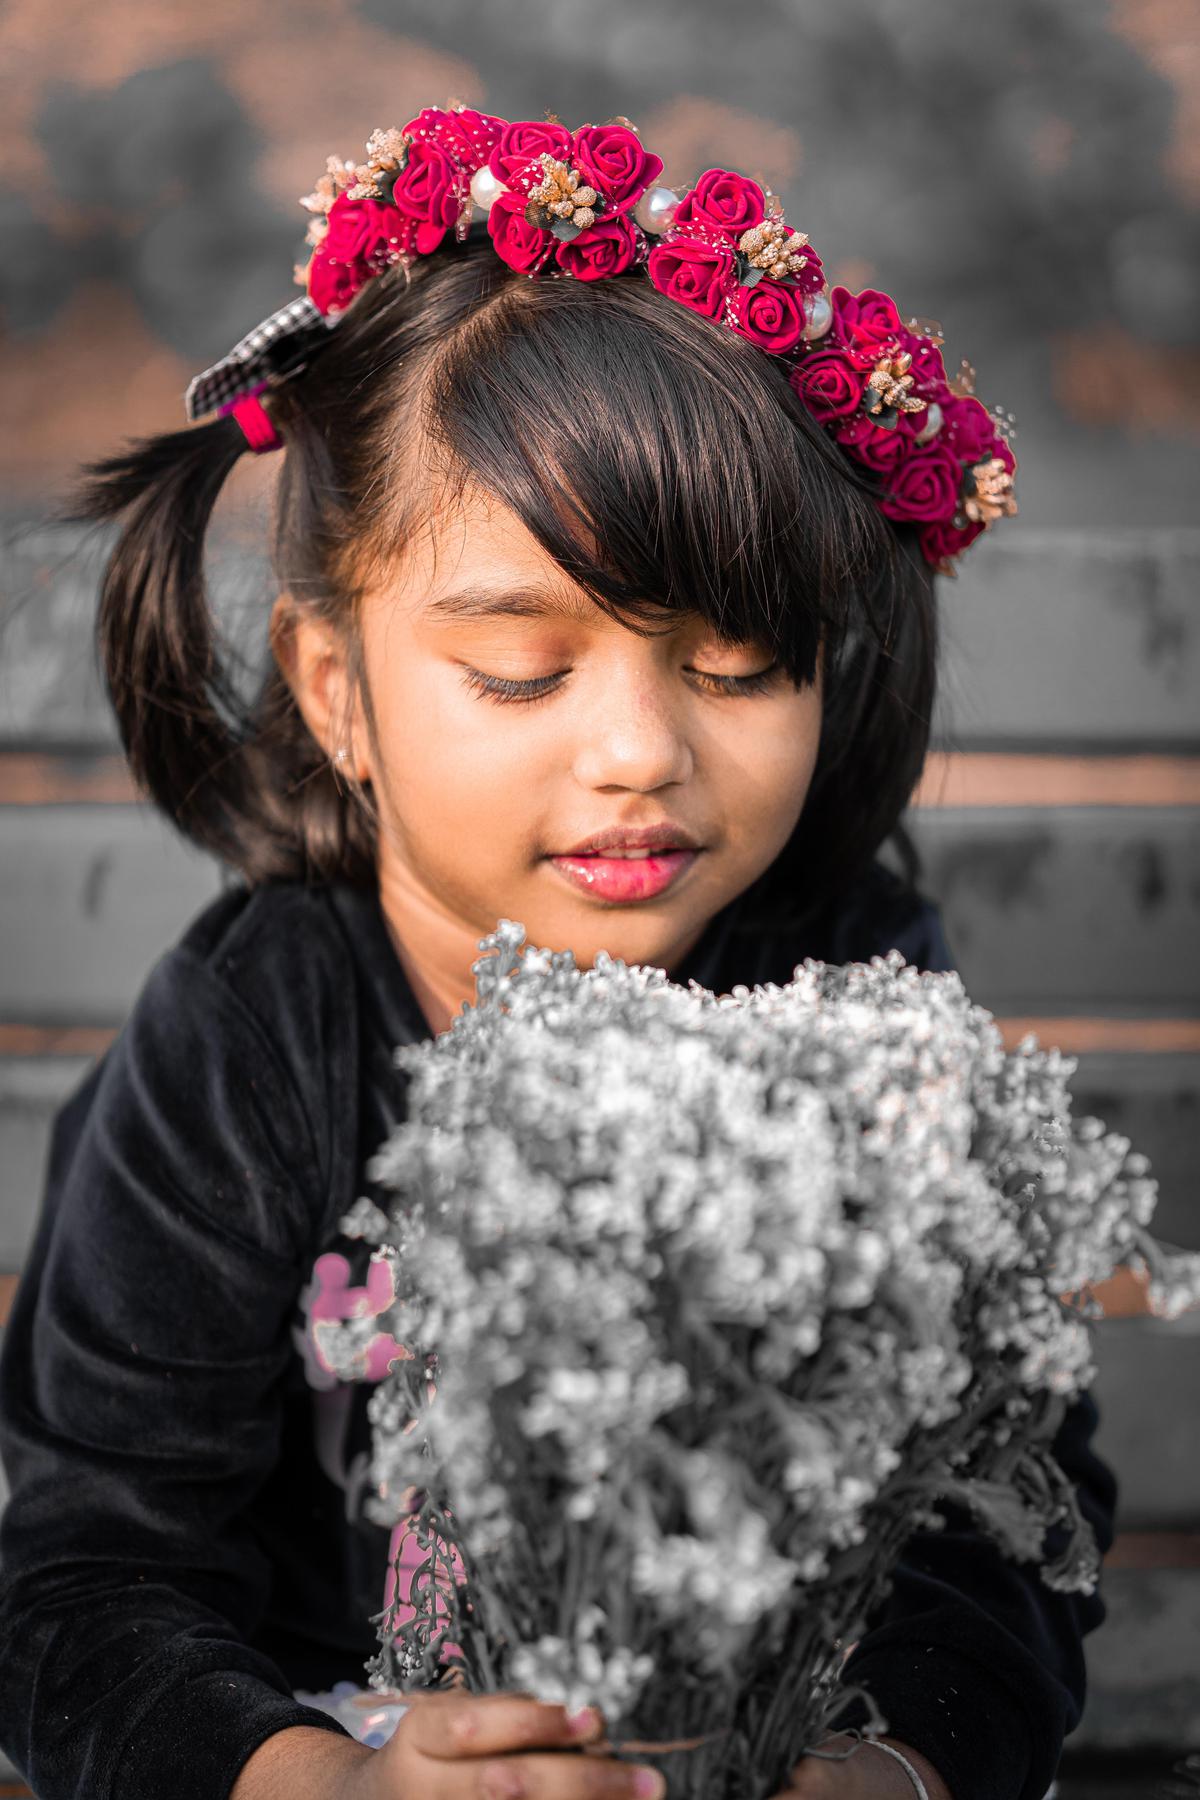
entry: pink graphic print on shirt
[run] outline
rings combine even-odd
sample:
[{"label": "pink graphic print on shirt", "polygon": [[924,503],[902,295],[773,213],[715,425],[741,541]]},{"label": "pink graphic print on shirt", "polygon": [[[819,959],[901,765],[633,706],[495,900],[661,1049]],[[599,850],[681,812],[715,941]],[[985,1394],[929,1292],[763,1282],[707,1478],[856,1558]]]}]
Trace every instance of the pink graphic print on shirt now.
[{"label": "pink graphic print on shirt", "polygon": [[348,1330],[347,1321],[366,1321],[386,1311],[396,1299],[391,1261],[383,1258],[369,1262],[365,1286],[350,1287],[351,1268],[345,1256],[329,1251],[316,1259],[312,1279],[301,1298],[309,1324],[304,1336],[306,1374],[311,1385],[326,1389],[339,1380],[377,1382],[383,1379],[393,1358],[409,1359],[412,1354],[386,1331],[371,1331],[358,1324]]},{"label": "pink graphic print on shirt", "polygon": [[[389,1567],[385,1590],[384,1609],[391,1605],[397,1586],[395,1559],[399,1550],[399,1578],[401,1594],[410,1597],[401,1602],[394,1617],[394,1623],[397,1628],[411,1621],[417,1609],[411,1604],[413,1576],[429,1554],[418,1545],[413,1519],[409,1517],[397,1522],[392,1530],[388,1553]],[[445,1561],[439,1561],[433,1572],[433,1582],[438,1591],[435,1603],[435,1620],[444,1622],[448,1613],[442,1597],[446,1588]],[[451,1565],[456,1584],[466,1580],[464,1567],[456,1549],[450,1546]],[[448,1641],[442,1641],[439,1661],[461,1657],[461,1645]],[[447,1543],[435,1534],[440,1558],[444,1558]],[[422,1583],[422,1589],[428,1586],[431,1578],[428,1572]]]},{"label": "pink graphic print on shirt", "polygon": [[[316,1258],[311,1279],[300,1297],[307,1325],[297,1336],[309,1384],[318,1391],[318,1436],[320,1440],[319,1394],[346,1383],[376,1383],[383,1379],[393,1358],[411,1359],[412,1353],[385,1330],[371,1330],[368,1322],[386,1311],[396,1299],[391,1261],[382,1258],[369,1261],[364,1285],[351,1287],[351,1268],[346,1256],[330,1251]],[[408,1516],[393,1525],[389,1544],[384,1609],[390,1606],[397,1587],[396,1555],[400,1551],[399,1574],[401,1595],[411,1595],[413,1577],[427,1554],[418,1544]],[[416,1610],[406,1598],[397,1608],[395,1620],[397,1627],[412,1620]],[[451,1563],[457,1582],[466,1578],[458,1552],[451,1549]],[[442,1659],[461,1653],[457,1644],[442,1645]],[[327,1458],[319,1441],[319,1458],[326,1467]],[[445,1607],[439,1602],[436,1616],[445,1617]],[[439,1570],[439,1586],[444,1580],[444,1571]]]}]

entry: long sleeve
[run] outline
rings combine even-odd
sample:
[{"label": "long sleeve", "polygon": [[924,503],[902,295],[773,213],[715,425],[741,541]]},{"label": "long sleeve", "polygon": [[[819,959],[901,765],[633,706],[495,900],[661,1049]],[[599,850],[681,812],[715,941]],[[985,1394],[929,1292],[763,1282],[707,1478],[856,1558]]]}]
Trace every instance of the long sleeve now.
[{"label": "long sleeve", "polygon": [[42,1800],[154,1800],[185,1791],[192,1800],[225,1800],[244,1761],[275,1730],[300,1724],[347,1733],[327,1714],[296,1702],[279,1667],[248,1645],[270,1591],[272,1569],[252,1502],[279,1455],[281,1376],[292,1348],[287,1327],[328,1178],[294,1079],[255,1015],[210,964],[178,948],[157,964],[121,1034],[56,1122],[43,1213],[0,1356],[0,1447],[11,1492],[0,1526],[0,1742]]},{"label": "long sleeve", "polygon": [[[1043,1800],[1057,1769],[1064,1738],[1079,1722],[1086,1697],[1086,1675],[1082,1639],[1102,1623],[1107,1612],[1099,1587],[1091,1596],[1057,1593],[1045,1586],[1036,1565],[1011,1561],[960,1507],[943,1504],[944,1530],[914,1534],[905,1547],[890,1596],[871,1618],[843,1670],[843,1679],[868,1688],[888,1720],[889,1732],[929,1757],[957,1800]],[[1072,1483],[1103,1555],[1112,1544],[1117,1493],[1116,1478],[1091,1445],[1100,1415],[1089,1392],[1068,1408],[1054,1443],[1054,1454]],[[897,932],[887,933],[917,967],[934,971],[954,968],[938,907],[925,900]],[[864,1724],[868,1714],[857,1699],[837,1716],[839,1725]],[[1047,1539],[1048,1553],[1062,1547],[1061,1525]]]}]

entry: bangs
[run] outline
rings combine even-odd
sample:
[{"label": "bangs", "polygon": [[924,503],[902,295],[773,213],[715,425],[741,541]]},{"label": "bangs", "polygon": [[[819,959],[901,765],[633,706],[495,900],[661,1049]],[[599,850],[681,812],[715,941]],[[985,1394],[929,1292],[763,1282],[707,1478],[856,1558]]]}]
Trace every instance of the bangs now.
[{"label": "bangs", "polygon": [[836,657],[861,601],[870,615],[874,595],[892,574],[896,542],[872,497],[873,491],[797,399],[778,360],[720,324],[695,315],[639,278],[615,278],[595,283],[567,280],[508,282],[440,345],[427,366],[423,426],[453,485],[477,484],[502,499],[556,563],[610,616],[644,636],[673,628],[661,613],[699,615],[723,642],[766,646],[799,686],[813,683],[822,639]]}]

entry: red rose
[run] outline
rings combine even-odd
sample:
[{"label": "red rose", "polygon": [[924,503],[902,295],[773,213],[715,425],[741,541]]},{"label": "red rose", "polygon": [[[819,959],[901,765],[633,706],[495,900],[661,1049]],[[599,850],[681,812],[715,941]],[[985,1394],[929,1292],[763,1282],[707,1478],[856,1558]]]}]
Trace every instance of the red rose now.
[{"label": "red rose", "polygon": [[949,572],[947,565],[953,566],[953,559],[969,546],[985,528],[982,522],[970,521],[964,528],[958,529],[945,522],[930,522],[921,526],[918,537],[922,553],[928,562],[941,572]]},{"label": "red rose", "polygon": [[791,385],[812,414],[821,422],[854,414],[860,405],[865,379],[860,369],[839,349],[815,351],[806,355],[791,372],[789,378]]},{"label": "red rose", "polygon": [[998,453],[996,445],[1003,442],[998,436],[995,422],[980,400],[972,396],[959,397],[953,395],[942,403],[945,420],[938,439],[948,444],[962,461],[971,463],[984,460]]},{"label": "red rose", "polygon": [[880,354],[885,345],[895,344],[903,329],[894,303],[890,297],[878,290],[866,289],[855,295],[842,285],[835,285],[830,296],[834,317],[833,329],[843,344],[868,354],[878,345]]},{"label": "red rose", "polygon": [[454,190],[457,172],[449,157],[435,143],[418,141],[410,147],[406,166],[397,177],[392,192],[393,205],[407,217],[445,229],[455,224],[460,208],[460,199]]},{"label": "red rose", "polygon": [[756,182],[736,172],[722,169],[709,169],[702,174],[694,187],[684,196],[676,213],[674,222],[676,226],[701,225],[727,234],[735,244],[745,230],[762,222],[765,216],[765,198],[763,190]]},{"label": "red rose", "polygon": [[359,290],[367,276],[361,276],[355,265],[346,265],[325,258],[320,247],[309,262],[306,277],[308,295],[322,315],[333,316],[344,310]]},{"label": "red rose", "polygon": [[809,243],[798,253],[806,259],[805,266],[791,278],[804,293],[817,294],[826,286],[824,270],[821,260]]},{"label": "red rose", "polygon": [[546,151],[557,160],[569,161],[573,136],[565,126],[547,121],[516,121],[504,125],[489,155],[488,166],[497,179],[511,187],[517,185],[517,177],[524,171],[528,176],[524,188],[525,192],[541,180],[543,172],[537,160]]},{"label": "red rose", "polygon": [[457,163],[473,171],[486,162],[505,124],[504,120],[469,108],[443,109],[428,107],[404,125],[402,131],[418,140],[431,140]]},{"label": "red rose", "polygon": [[705,316],[716,318],[721,314],[726,293],[733,282],[735,267],[732,252],[696,239],[683,238],[655,245],[648,258],[648,273],[653,285],[663,293]]},{"label": "red rose", "polygon": [[328,228],[319,247],[321,253],[337,262],[349,264],[384,258],[399,229],[395,210],[386,203],[372,198],[351,199],[343,191],[334,202],[327,217]]},{"label": "red rose", "polygon": [[736,316],[735,330],[764,349],[777,355],[792,351],[800,341],[806,321],[800,290],[765,277],[752,286],[738,285],[733,297],[733,305]]},{"label": "red rose", "polygon": [[942,400],[942,391],[947,388],[946,374],[940,347],[929,338],[902,328],[900,335],[903,349],[911,355],[912,360],[909,371],[914,377],[913,390],[928,398]]},{"label": "red rose", "polygon": [[[444,235],[444,228],[416,227],[389,204],[370,198],[350,199],[344,191],[335,199],[327,218],[328,227],[307,268],[307,293],[322,314],[341,312],[365,283],[380,272],[403,251],[435,249]],[[422,232],[432,233],[432,241],[418,242]]]},{"label": "red rose", "polygon": [[949,522],[959,507],[963,471],[961,462],[942,445],[940,437],[927,447],[910,448],[908,454],[898,461],[889,473],[880,506],[885,515],[893,519],[929,522]]},{"label": "red rose", "polygon": [[855,460],[880,473],[887,473],[901,457],[911,451],[911,441],[899,435],[899,431],[878,426],[864,413],[860,413],[845,424],[837,426],[834,436],[852,454]]},{"label": "red rose", "polygon": [[637,241],[633,228],[624,214],[603,217],[572,239],[558,242],[555,262],[564,272],[580,280],[595,280],[619,274],[634,265],[637,253]]},{"label": "red rose", "polygon": [[606,197],[614,211],[623,212],[631,209],[663,170],[662,158],[644,149],[636,133],[627,127],[616,124],[581,127],[573,137],[573,161],[583,181],[595,188]]},{"label": "red rose", "polygon": [[531,273],[540,268],[554,248],[557,241],[551,233],[528,223],[524,216],[527,202],[523,195],[502,192],[493,202],[488,213],[487,227],[497,253],[509,266],[520,272]]}]

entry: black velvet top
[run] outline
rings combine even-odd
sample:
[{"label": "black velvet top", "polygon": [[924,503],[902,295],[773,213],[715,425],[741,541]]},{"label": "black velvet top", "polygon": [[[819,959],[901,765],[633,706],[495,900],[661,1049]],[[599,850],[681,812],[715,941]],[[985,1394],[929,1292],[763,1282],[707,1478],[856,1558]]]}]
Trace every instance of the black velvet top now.
[{"label": "black velvet top", "polygon": [[[11,1493],[0,1519],[0,1744],[42,1800],[225,1800],[246,1758],[274,1731],[297,1724],[344,1729],[292,1695],[365,1679],[388,1574],[390,1534],[361,1514],[370,1436],[365,1403],[386,1366],[382,1335],[365,1349],[358,1379],[339,1377],[323,1356],[321,1327],[383,1309],[366,1280],[370,1244],[340,1234],[337,1221],[370,1186],[364,1165],[403,1115],[405,1076],[391,1065],[392,1047],[430,1036],[372,891],[281,883],[223,891],[153,968],[121,1032],[55,1117],[41,1216],[0,1354],[0,1449]],[[844,1674],[872,1689],[894,1735],[929,1756],[958,1800],[1041,1800],[1084,1703],[1082,1637],[1105,1617],[1102,1598],[1051,1593],[1031,1566],[1011,1563],[961,1514],[946,1508],[947,1530],[912,1537],[890,1598],[862,1635]],[[899,947],[920,968],[952,967],[937,908],[879,863],[801,941],[740,928],[738,900],[714,916],[677,979],[725,992],[738,982],[786,981],[806,954],[841,963]],[[1116,1481],[1091,1447],[1097,1409],[1087,1395],[1068,1411],[1056,1446],[1104,1550],[1112,1539]]]}]

